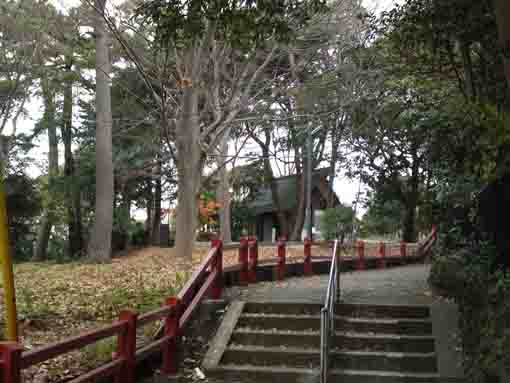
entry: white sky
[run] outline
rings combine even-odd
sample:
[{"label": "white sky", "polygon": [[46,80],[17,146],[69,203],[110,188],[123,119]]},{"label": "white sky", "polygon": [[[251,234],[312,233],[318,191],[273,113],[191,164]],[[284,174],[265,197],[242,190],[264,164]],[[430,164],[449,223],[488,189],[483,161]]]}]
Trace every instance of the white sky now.
[{"label": "white sky", "polygon": [[[334,188],[342,203],[348,204],[352,204],[356,198],[360,185],[358,180],[350,180],[340,173],[337,177]],[[30,153],[30,157],[34,158],[34,163],[27,169],[27,173],[32,176],[38,176],[41,172],[41,165],[47,163],[47,151],[48,143],[46,135],[43,135],[35,142],[36,146]],[[42,104],[40,98],[34,97],[27,105],[28,116],[22,119],[18,123],[19,132],[30,133],[33,129],[35,124],[42,116]],[[390,9],[396,3],[402,2],[404,0],[363,0],[364,5],[370,10],[378,12]],[[80,0],[54,0],[51,2],[61,9],[65,9],[77,5]],[[363,214],[365,209],[360,206],[358,209],[358,214]],[[60,154],[60,160],[63,161],[63,154]],[[362,193],[365,189],[361,184]],[[75,89],[75,94],[78,90],[79,89]]]}]

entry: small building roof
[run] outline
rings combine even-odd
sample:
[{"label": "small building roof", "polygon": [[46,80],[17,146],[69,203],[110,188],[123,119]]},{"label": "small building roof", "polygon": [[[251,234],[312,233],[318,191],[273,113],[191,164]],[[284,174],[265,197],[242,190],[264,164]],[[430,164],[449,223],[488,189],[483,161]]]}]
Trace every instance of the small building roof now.
[{"label": "small building roof", "polygon": [[[298,180],[296,174],[275,179],[279,196],[281,207],[282,210],[287,211],[292,210],[297,208],[297,194]],[[254,193],[253,199],[246,203],[248,207],[254,210],[255,214],[269,213],[274,211],[271,189],[269,185],[264,184],[257,189]],[[312,178],[312,189],[319,188],[319,183],[327,179],[329,172],[329,168],[322,168],[314,171]]]}]

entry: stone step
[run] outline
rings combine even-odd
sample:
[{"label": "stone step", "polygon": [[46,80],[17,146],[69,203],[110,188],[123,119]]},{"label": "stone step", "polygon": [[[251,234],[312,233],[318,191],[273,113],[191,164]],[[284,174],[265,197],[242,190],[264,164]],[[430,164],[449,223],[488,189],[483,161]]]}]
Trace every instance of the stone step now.
[{"label": "stone step", "polygon": [[425,306],[401,305],[383,305],[361,304],[339,304],[336,308],[336,314],[342,316],[366,318],[389,318],[416,319],[418,318],[425,319],[430,317],[430,311],[429,307]]},{"label": "stone step", "polygon": [[[375,370],[398,371],[427,372],[437,372],[435,353],[393,353],[357,351],[343,352],[331,352],[330,368]],[[221,364],[234,365],[289,366],[303,368],[318,368],[320,364],[320,350],[296,348],[248,346],[244,347],[232,347],[226,348]]]},{"label": "stone step", "polygon": [[[411,305],[384,305],[362,304],[348,304],[342,303],[337,305],[336,310],[337,315],[353,317],[374,318],[396,318],[413,319],[420,318],[424,319],[430,317],[430,312],[429,307],[425,306]],[[243,313],[248,314],[269,314],[292,315],[319,315],[322,307],[321,304],[286,302],[246,302]]]},{"label": "stone step", "polygon": [[[258,383],[262,382],[267,383],[319,383],[319,369],[272,366],[255,366],[221,365],[207,375],[219,377],[226,382]],[[460,383],[460,380],[456,379],[439,377],[439,375],[434,373],[403,373],[382,371],[336,370],[331,370],[329,381],[333,382],[352,383]]]},{"label": "stone step", "polygon": [[[430,336],[400,335],[384,334],[353,333],[337,332],[333,338],[332,343],[332,347],[342,350],[354,350],[400,352],[418,352],[423,353],[434,352],[434,338]],[[270,347],[283,347],[320,348],[320,332],[316,331],[300,332],[271,330],[269,331],[246,329],[237,329],[233,331],[231,338],[231,345],[263,346]]]},{"label": "stone step", "polygon": [[[399,318],[357,318],[336,316],[336,328],[340,330],[352,331],[360,333],[364,332],[394,334],[419,335],[426,335],[432,333],[432,325],[431,321],[427,319]],[[254,329],[270,329],[299,331],[314,330],[318,331],[320,328],[320,315],[300,315],[278,314],[260,314],[250,313],[241,315],[238,321],[238,327]]]},{"label": "stone step", "polygon": [[304,303],[294,302],[246,302],[242,313],[247,314],[251,313],[256,314],[270,314],[293,315],[319,315],[322,307],[321,304]]}]

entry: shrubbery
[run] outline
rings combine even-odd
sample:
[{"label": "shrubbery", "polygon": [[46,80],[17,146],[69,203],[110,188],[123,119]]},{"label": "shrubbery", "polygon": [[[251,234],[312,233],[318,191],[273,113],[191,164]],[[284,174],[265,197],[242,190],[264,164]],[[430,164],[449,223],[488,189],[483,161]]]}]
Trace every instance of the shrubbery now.
[{"label": "shrubbery", "polygon": [[460,314],[460,324],[464,361],[464,367],[468,381],[474,383],[483,383],[502,382],[503,376],[509,376],[510,362],[510,271],[504,271],[496,268],[493,261],[495,252],[494,247],[486,243],[476,249],[449,252],[445,255],[436,257],[433,264],[430,277],[431,284],[445,295],[453,299],[459,304]]}]

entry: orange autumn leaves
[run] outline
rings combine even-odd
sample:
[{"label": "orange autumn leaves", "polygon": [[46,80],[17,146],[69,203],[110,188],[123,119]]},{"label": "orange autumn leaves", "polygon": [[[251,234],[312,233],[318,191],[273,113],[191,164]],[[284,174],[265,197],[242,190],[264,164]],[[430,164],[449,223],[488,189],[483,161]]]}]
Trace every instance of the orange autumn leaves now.
[{"label": "orange autumn leaves", "polygon": [[198,202],[198,207],[199,221],[201,225],[213,225],[217,223],[217,217],[218,211],[221,207],[221,204],[214,199],[213,196],[206,194],[202,194]]}]

